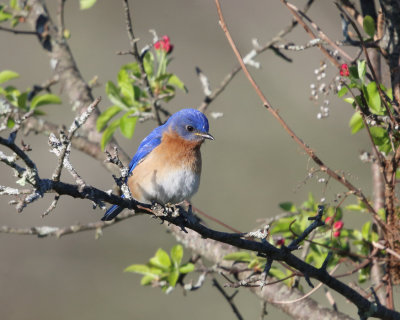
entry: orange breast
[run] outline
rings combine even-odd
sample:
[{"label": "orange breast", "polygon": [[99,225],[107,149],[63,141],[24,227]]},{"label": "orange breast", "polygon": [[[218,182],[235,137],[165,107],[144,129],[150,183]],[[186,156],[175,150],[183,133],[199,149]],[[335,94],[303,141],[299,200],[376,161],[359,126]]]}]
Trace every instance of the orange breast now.
[{"label": "orange breast", "polygon": [[176,133],[169,131],[163,134],[161,143],[140,163],[136,166],[128,180],[128,185],[133,197],[137,200],[143,202],[150,202],[154,201],[159,203],[178,202],[182,201],[197,191],[201,170],[201,158],[200,147],[202,142],[194,142],[183,139]]}]

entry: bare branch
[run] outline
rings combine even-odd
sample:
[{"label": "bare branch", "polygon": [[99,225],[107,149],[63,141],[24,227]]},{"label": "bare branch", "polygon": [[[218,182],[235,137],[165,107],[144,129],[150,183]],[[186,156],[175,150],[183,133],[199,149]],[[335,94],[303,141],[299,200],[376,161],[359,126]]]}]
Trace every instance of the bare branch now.
[{"label": "bare branch", "polygon": [[0,31],[3,31],[13,33],[17,35],[37,35],[39,34],[35,31],[22,30],[18,30],[1,26],[0,27]]},{"label": "bare branch", "polygon": [[87,224],[81,225],[73,225],[66,227],[59,227],[43,226],[27,228],[16,228],[5,226],[0,226],[0,233],[5,233],[21,235],[35,235],[41,237],[54,236],[58,238],[62,236],[70,234],[74,234],[80,232],[92,230],[101,230],[122,221],[132,217],[136,215],[133,211],[127,211],[122,213],[114,220],[105,222],[101,221],[92,222]]}]

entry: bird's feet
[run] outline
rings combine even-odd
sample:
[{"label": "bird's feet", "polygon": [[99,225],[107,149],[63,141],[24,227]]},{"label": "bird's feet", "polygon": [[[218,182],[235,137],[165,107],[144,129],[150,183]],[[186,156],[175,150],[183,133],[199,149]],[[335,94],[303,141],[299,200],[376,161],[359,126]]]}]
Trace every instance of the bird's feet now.
[{"label": "bird's feet", "polygon": [[179,205],[183,203],[177,204],[170,204],[162,205],[158,203],[153,203],[151,208],[153,212],[155,217],[161,218],[164,222],[164,217],[168,217],[175,218],[175,223],[186,233],[185,225],[189,224],[189,225],[198,223],[198,218],[194,215],[192,211],[192,207],[189,202],[187,211],[184,210],[182,206]]},{"label": "bird's feet", "polygon": [[169,203],[164,205],[157,203],[153,202],[151,208],[156,217],[161,217],[170,216],[174,218],[178,217],[179,215],[179,208],[177,205],[171,204]]}]

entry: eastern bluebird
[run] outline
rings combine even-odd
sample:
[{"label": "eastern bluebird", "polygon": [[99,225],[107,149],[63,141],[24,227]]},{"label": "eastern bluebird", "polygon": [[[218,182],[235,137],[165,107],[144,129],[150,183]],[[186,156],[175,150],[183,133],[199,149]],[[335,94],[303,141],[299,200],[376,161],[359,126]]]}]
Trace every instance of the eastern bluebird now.
[{"label": "eastern bluebird", "polygon": [[[209,129],[208,121],[205,115],[196,109],[183,109],[172,115],[166,123],[154,129],[141,143],[136,153],[129,164],[129,175],[127,179],[127,184],[134,199],[143,203],[175,204],[191,198],[197,191],[200,183],[201,165],[201,158],[200,147],[205,139],[214,140],[213,136],[208,133]],[[112,220],[124,209],[114,204],[107,211],[102,219],[104,221]]]}]

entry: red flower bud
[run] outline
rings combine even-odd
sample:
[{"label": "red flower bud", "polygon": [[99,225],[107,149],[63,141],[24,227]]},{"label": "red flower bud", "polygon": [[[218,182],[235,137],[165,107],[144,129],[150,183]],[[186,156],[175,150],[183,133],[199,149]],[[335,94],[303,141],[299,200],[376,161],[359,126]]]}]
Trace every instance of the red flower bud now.
[{"label": "red flower bud", "polygon": [[164,35],[161,40],[157,41],[154,45],[154,48],[157,50],[162,50],[168,54],[172,52],[174,46],[171,43],[170,45],[170,40],[168,36]]},{"label": "red flower bud", "polygon": [[344,224],[343,221],[340,220],[340,221],[335,222],[333,226],[333,228],[335,231],[339,231],[343,228]]},{"label": "red flower bud", "polygon": [[342,64],[340,68],[340,75],[346,77],[350,76],[349,75],[349,69],[347,64]]},{"label": "red flower bud", "polygon": [[333,236],[335,237],[339,237],[340,235],[340,231],[338,230],[339,231],[334,231]]},{"label": "red flower bud", "polygon": [[333,218],[329,216],[325,219],[325,224],[327,224],[331,225],[333,222]]},{"label": "red flower bud", "polygon": [[281,237],[275,240],[275,245],[280,246],[281,246],[285,244],[285,239]]}]

